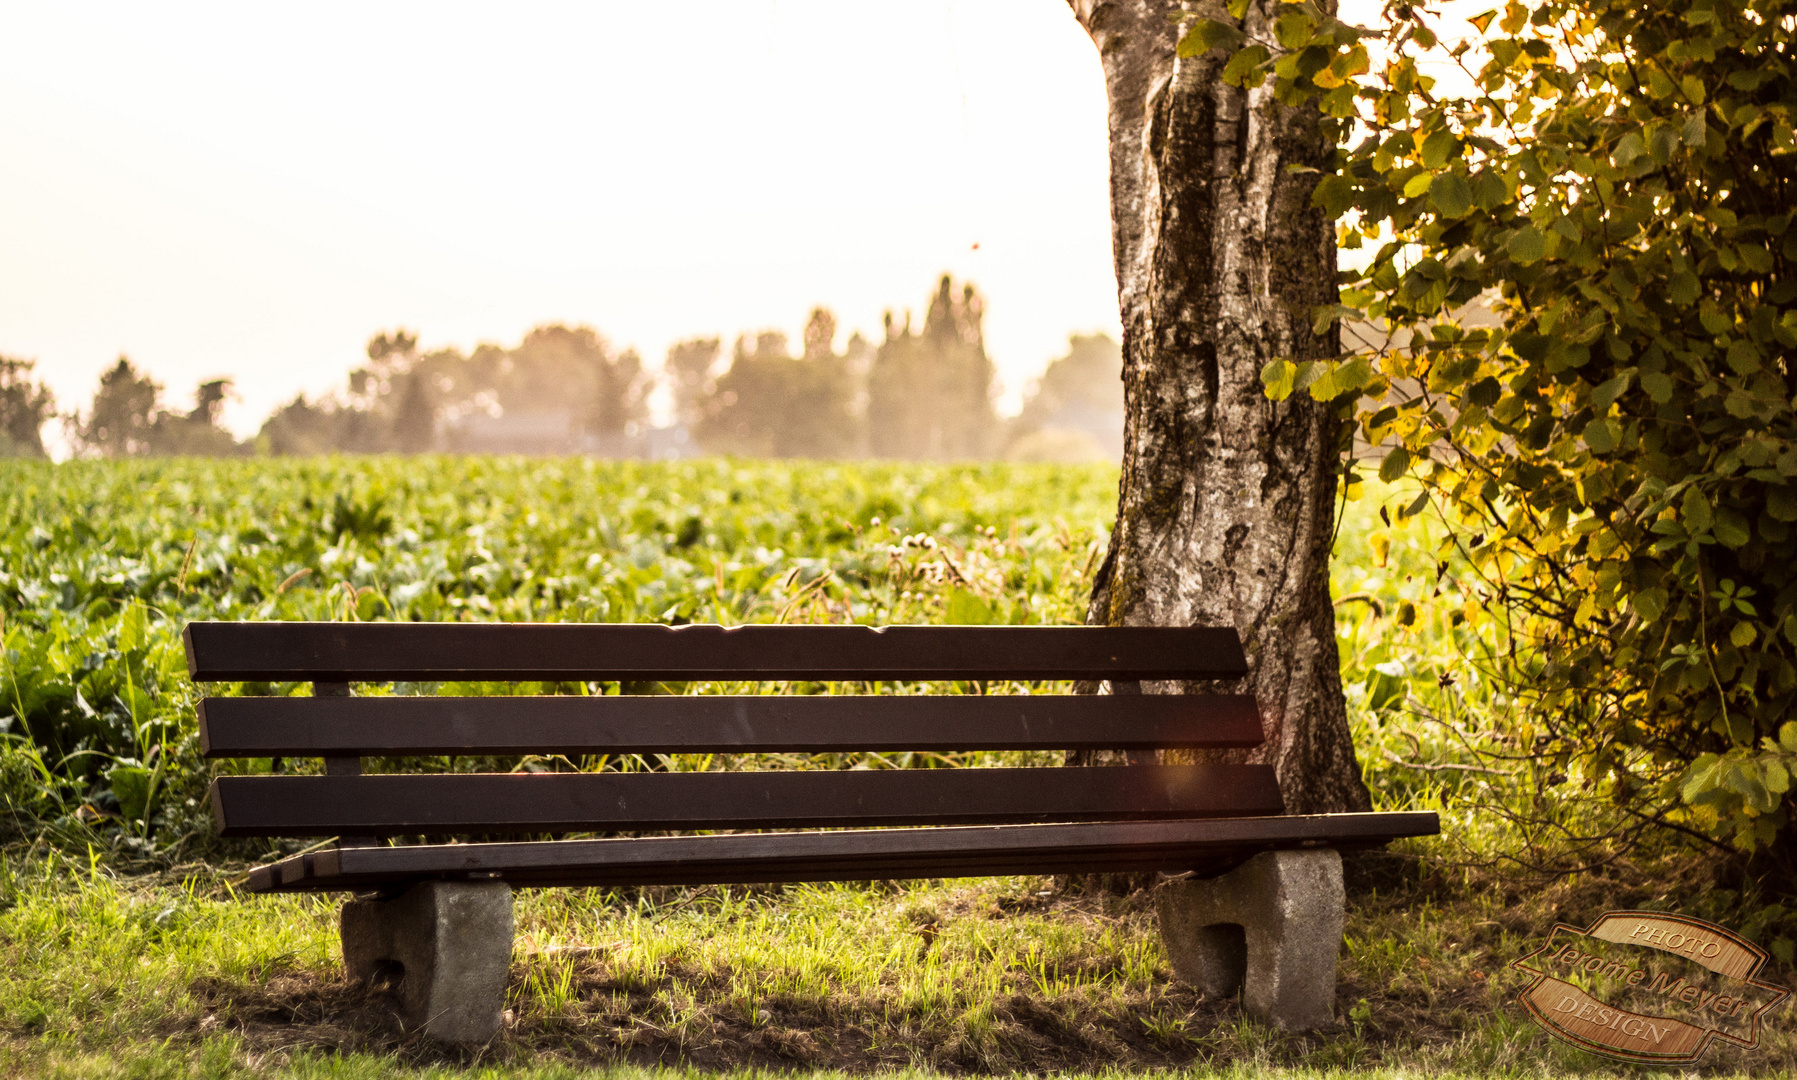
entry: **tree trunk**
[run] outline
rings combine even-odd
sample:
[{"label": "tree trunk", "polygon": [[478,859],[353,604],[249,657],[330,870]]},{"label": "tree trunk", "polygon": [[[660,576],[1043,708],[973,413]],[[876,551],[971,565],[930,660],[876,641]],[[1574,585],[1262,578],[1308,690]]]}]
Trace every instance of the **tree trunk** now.
[{"label": "tree trunk", "polygon": [[[1269,84],[1249,92],[1220,82],[1223,54],[1176,58],[1178,4],[1165,0],[1069,0],[1099,49],[1108,87],[1114,253],[1122,319],[1127,419],[1117,522],[1095,582],[1087,622],[1112,625],[1236,625],[1251,663],[1245,689],[1258,697],[1267,740],[1262,747],[1182,757],[1273,764],[1288,813],[1369,810],[1347,723],[1327,574],[1339,462],[1339,421],[1303,392],[1277,404],[1263,396],[1259,373],[1275,357],[1318,358],[1337,354],[1337,334],[1311,332],[1311,309],[1336,302],[1334,225],[1309,199],[1329,151],[1314,109],[1279,106]],[[1278,0],[1250,0],[1242,28],[1266,42]],[[1187,687],[1145,683],[1143,692],[1179,692]],[[1220,3],[1190,10],[1227,20]]]}]

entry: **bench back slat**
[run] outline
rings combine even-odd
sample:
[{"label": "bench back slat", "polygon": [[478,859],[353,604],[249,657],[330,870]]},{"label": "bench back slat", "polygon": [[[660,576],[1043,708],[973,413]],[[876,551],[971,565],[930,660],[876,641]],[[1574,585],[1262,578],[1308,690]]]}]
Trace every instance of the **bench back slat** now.
[{"label": "bench back slat", "polygon": [[456,623],[192,622],[184,630],[190,676],[196,681],[312,681],[343,682],[488,680],[577,681],[666,681],[1193,680],[1236,678],[1246,673],[1245,657],[1233,627],[894,626],[753,625],[730,628],[708,625]]},{"label": "bench back slat", "polygon": [[1214,764],[1117,767],[663,773],[551,773],[342,776],[245,776],[217,778],[212,787],[212,804],[223,835],[296,837],[587,832],[750,828],[830,828],[1276,815],[1283,809],[1271,766]]},{"label": "bench back slat", "polygon": [[1247,695],[1031,696],[827,696],[367,697],[208,698],[199,709],[202,749],[207,757],[662,753],[803,753],[920,750],[944,751],[1217,748],[1258,746],[1263,736],[1254,699]]}]

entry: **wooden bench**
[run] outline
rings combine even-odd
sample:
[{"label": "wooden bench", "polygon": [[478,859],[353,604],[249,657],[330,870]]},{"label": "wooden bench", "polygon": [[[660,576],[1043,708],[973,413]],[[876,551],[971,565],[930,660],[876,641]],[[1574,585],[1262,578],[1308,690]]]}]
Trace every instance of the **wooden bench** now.
[{"label": "wooden bench", "polygon": [[[1290,1028],[1330,1020],[1342,905],[1338,849],[1439,831],[1434,813],[1284,816],[1272,768],[1258,764],[1157,764],[1157,749],[1254,747],[1264,739],[1255,701],[1238,694],[1140,694],[1140,680],[1230,680],[1247,671],[1235,631],[1211,628],[745,626],[577,624],[194,623],[184,630],[190,674],[198,682],[311,682],[313,697],[206,697],[198,713],[208,758],[324,759],[318,774],[219,775],[210,788],[213,811],[226,837],[338,837],[338,843],[254,869],[250,892],[334,890],[381,894],[345,904],[342,926],[346,971],[352,979],[394,978],[408,1017],[438,1038],[481,1042],[497,1032],[511,947],[511,890],[516,887],[779,882],[1147,871],[1186,875],[1184,900],[1162,903],[1162,929],[1179,975],[1219,993],[1244,982],[1249,1007]],[[1126,751],[1129,767],[955,768],[751,771],[617,771],[623,755],[1072,750]],[[419,681],[973,683],[976,693],[924,695],[351,696],[350,685]],[[599,771],[365,773],[363,760],[418,756],[602,755],[613,767]],[[1104,681],[1111,693],[1096,695],[984,695],[986,681]],[[662,835],[545,840],[565,833]]]}]

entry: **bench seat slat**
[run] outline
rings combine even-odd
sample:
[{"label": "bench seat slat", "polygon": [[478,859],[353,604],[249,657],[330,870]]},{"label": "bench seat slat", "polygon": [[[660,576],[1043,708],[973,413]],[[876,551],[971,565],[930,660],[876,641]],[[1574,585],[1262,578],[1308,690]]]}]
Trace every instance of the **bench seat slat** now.
[{"label": "bench seat slat", "polygon": [[660,773],[429,774],[356,776],[244,776],[216,778],[211,789],[214,812],[224,836],[382,836],[770,828],[834,828],[1267,815],[1281,813],[1282,805],[1271,766],[1212,764],[1114,767]]},{"label": "bench seat slat", "polygon": [[209,698],[200,703],[202,747],[207,757],[657,753],[800,753],[917,750],[963,751],[1046,749],[1146,750],[1162,747],[1252,747],[1263,741],[1255,700],[1248,695],[1016,696],[818,696],[411,697]]},{"label": "bench seat slat", "polygon": [[1232,627],[901,626],[752,625],[730,628],[708,625],[464,623],[192,622],[184,630],[190,676],[196,681],[393,681],[397,680],[688,681],[791,680],[834,681],[1204,679],[1236,678],[1246,673],[1246,658]]},{"label": "bench seat slat", "polygon": [[1432,811],[1211,819],[717,835],[634,839],[341,848],[296,856],[254,871],[247,885],[254,892],[355,890],[442,878],[495,877],[517,886],[597,886],[761,883],[1012,874],[1169,871],[1221,872],[1257,851],[1317,845],[1351,847],[1438,833],[1440,821]]}]

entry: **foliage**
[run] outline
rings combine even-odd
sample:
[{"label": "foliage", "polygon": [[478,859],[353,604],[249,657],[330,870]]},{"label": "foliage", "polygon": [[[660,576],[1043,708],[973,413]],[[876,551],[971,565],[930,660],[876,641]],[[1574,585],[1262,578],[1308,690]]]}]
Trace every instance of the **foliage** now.
[{"label": "foliage", "polygon": [[1030,388],[1020,413],[1007,424],[1007,457],[1013,460],[1050,460],[1058,444],[1072,452],[1071,440],[1084,441],[1083,459],[1121,460],[1124,405],[1121,393],[1122,358],[1120,345],[1104,333],[1070,335],[1068,353],[1050,362],[1040,378]]},{"label": "foliage", "polygon": [[367,345],[368,364],[349,373],[347,393],[310,401],[302,394],[270,415],[258,437],[259,446],[272,454],[309,454],[335,451],[416,453],[442,449],[496,452],[569,452],[583,449],[616,452],[647,422],[647,396],[652,383],[634,350],[618,350],[592,328],[550,324],[534,328],[510,350],[486,343],[466,355],[452,348],[420,353],[417,335],[400,329],[375,335]]},{"label": "foliage", "polygon": [[858,376],[864,371],[870,346],[856,333],[843,354],[834,352],[835,318],[826,308],[812,311],[805,330],[803,356],[792,357],[783,331],[761,331],[751,343],[747,334],[738,338],[729,367],[714,379],[704,377],[711,361],[696,367],[704,354],[693,342],[678,344],[669,353],[670,373],[684,393],[680,403],[691,418],[691,432],[705,452],[766,457],[844,458],[860,455],[864,441],[864,417],[858,397]]},{"label": "foliage", "polygon": [[1317,185],[1314,202],[1341,216],[1343,246],[1380,245],[1320,321],[1368,319],[1381,340],[1332,362],[1268,365],[1268,392],[1337,401],[1356,419],[1359,439],[1382,450],[1381,478],[1418,477],[1425,490],[1400,513],[1436,508],[1449,524],[1480,604],[1498,605],[1487,639],[1527,707],[1506,733],[1512,754],[1549,760],[1642,812],[1727,837],[1744,850],[1770,844],[1785,826],[1797,717],[1797,407],[1797,289],[1792,195],[1794,6],[1784,0],[1553,1],[1476,16],[1479,42],[1441,43],[1425,10],[1395,4],[1380,35],[1350,28],[1308,4],[1291,4],[1270,28],[1202,22],[1188,35],[1186,49],[1236,48],[1229,75],[1293,105],[1312,100],[1356,140]]},{"label": "foliage", "polygon": [[0,356],[0,457],[20,456],[41,458],[46,456],[41,436],[42,427],[53,415],[53,396],[46,384],[31,381],[33,361]]},{"label": "foliage", "polygon": [[868,448],[874,457],[931,460],[975,459],[988,455],[998,426],[992,403],[994,368],[985,351],[982,326],[984,302],[970,282],[956,296],[951,278],[944,274],[928,308],[921,332],[913,332],[908,311],[899,330],[889,312],[885,322],[885,338],[875,355],[867,379]]},{"label": "foliage", "polygon": [[[369,364],[350,373],[347,393],[311,400],[302,395],[278,409],[264,425],[257,443],[266,452],[285,455],[349,452],[597,453],[609,456],[658,457],[683,450],[756,457],[839,459],[868,456],[936,460],[978,459],[1000,449],[992,400],[994,369],[982,345],[982,302],[970,284],[958,295],[945,275],[931,300],[921,334],[888,318],[886,339],[878,348],[852,333],[843,352],[835,352],[836,318],[822,307],[810,312],[800,356],[793,356],[785,333],[769,330],[738,337],[729,362],[719,369],[720,339],[695,337],[672,345],[661,373],[648,372],[632,350],[617,350],[591,328],[550,325],[534,328],[515,349],[482,344],[467,356],[452,348],[420,353],[417,336],[403,330],[379,334],[368,343]],[[649,430],[648,399],[663,385],[673,400],[676,431],[670,441]]]},{"label": "foliage", "polygon": [[122,356],[103,374],[89,411],[76,419],[73,435],[77,448],[88,456],[125,457],[197,455],[228,456],[243,450],[220,422],[223,403],[230,393],[231,379],[216,379],[201,383],[195,392],[196,406],[186,414],[163,408],[161,385]]},{"label": "foliage", "polygon": [[75,433],[75,442],[88,454],[112,457],[140,456],[150,452],[149,435],[162,388],[146,374],[141,373],[122,355],[113,367],[103,373],[91,407],[80,421]]}]

